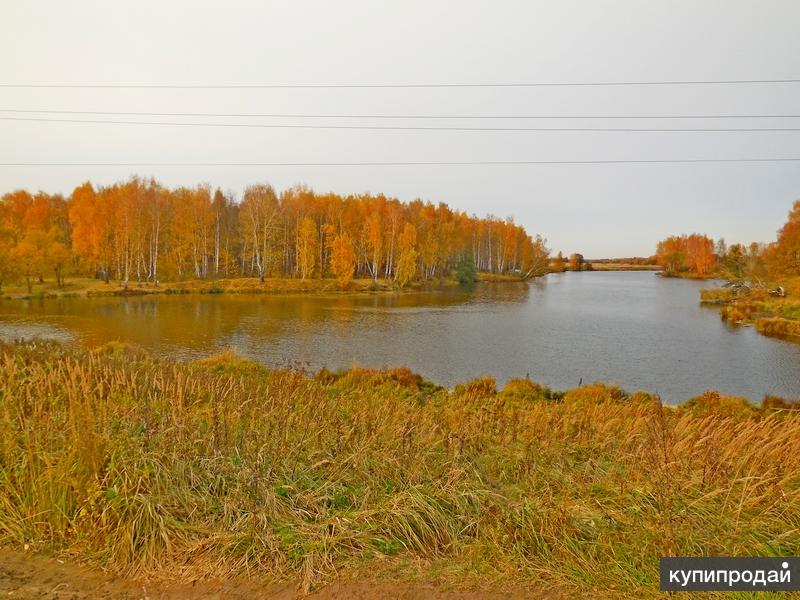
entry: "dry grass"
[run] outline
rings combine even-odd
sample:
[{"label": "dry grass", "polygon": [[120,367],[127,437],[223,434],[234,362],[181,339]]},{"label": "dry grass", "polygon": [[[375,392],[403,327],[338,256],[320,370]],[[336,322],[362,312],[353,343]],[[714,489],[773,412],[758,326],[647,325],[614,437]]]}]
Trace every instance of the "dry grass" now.
[{"label": "dry grass", "polygon": [[764,318],[759,318],[756,322],[756,327],[758,331],[764,335],[775,337],[800,338],[800,320],[794,319],[789,319],[778,317],[768,317]]},{"label": "dry grass", "polygon": [[314,379],[292,371],[271,372],[229,354],[191,365],[159,362],[134,349],[121,345],[91,352],[50,344],[0,345],[0,543],[74,555],[113,570],[185,579],[230,575],[278,580],[303,580],[308,587],[350,573],[452,582],[506,582],[552,586],[578,595],[657,596],[659,555],[797,555],[800,551],[800,414],[773,398],[763,410],[710,392],[679,409],[664,407],[648,393],[629,395],[614,387],[595,383],[561,395],[522,379],[497,392],[491,378],[480,378],[451,391],[432,386],[407,370],[323,372]]},{"label": "dry grass", "polygon": [[[330,294],[384,292],[396,292],[400,289],[393,280],[364,278],[352,280],[344,290],[335,279],[266,278],[263,282],[253,277],[238,277],[240,278],[176,281],[162,282],[158,286],[131,281],[126,289],[119,281],[106,282],[90,278],[68,278],[63,287],[58,287],[54,281],[47,280],[43,283],[34,283],[31,295],[24,284],[4,285],[0,291],[0,297],[12,299],[75,297],[127,296],[158,294],[301,294]],[[405,288],[406,291],[455,285],[455,280],[446,279],[425,282],[415,281]],[[486,281],[518,280],[520,278],[487,278]]]},{"label": "dry grass", "polygon": [[658,265],[650,264],[611,263],[613,262],[606,263],[596,262],[591,262],[594,271],[661,271],[662,267]]},{"label": "dry grass", "polygon": [[793,278],[780,282],[787,294],[785,297],[770,296],[765,289],[741,290],[729,288],[721,288],[700,290],[701,303],[708,305],[719,305],[721,318],[731,324],[755,325],[758,332],[767,336],[783,338],[792,341],[797,341],[800,337],[800,278]]}]

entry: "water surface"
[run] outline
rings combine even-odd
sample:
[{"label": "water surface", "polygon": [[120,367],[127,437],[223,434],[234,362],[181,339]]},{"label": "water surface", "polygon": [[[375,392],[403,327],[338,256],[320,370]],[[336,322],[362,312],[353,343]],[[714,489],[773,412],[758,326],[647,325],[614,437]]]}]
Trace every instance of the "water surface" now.
[{"label": "water surface", "polygon": [[140,345],[159,355],[180,359],[198,358],[230,347],[266,365],[343,368],[359,365],[376,367],[405,365],[435,382],[449,386],[485,373],[495,376],[500,384],[513,377],[529,377],[559,390],[598,380],[614,382],[631,391],[641,389],[658,392],[665,401],[675,404],[710,388],[759,400],[766,393],[800,398],[800,345],[760,336],[751,328],[732,328],[721,321],[716,310],[699,307],[699,289],[710,283],[660,278],[649,272],[594,272],[551,275],[529,283],[488,284],[437,292],[336,296],[199,295],[116,298],[74,298],[0,302],[0,337],[7,339],[38,336],[77,341],[91,345],[118,339]]}]

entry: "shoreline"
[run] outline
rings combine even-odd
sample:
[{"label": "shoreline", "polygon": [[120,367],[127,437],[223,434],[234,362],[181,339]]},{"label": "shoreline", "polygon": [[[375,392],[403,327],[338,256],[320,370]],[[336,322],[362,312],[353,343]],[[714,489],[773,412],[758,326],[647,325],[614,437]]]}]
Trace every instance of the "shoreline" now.
[{"label": "shoreline", "polygon": [[483,283],[520,283],[532,280],[516,276],[478,273],[478,280],[472,284],[460,284],[456,279],[446,278],[413,282],[405,287],[399,287],[392,280],[354,279],[344,288],[334,279],[267,278],[262,282],[255,278],[225,278],[210,280],[194,280],[178,282],[164,282],[155,287],[151,284],[131,283],[126,287],[117,282],[106,283],[100,280],[85,278],[68,279],[61,289],[51,283],[37,284],[31,294],[17,285],[0,292],[0,300],[30,300],[74,298],[121,297],[210,294],[297,295],[349,295],[428,292],[443,291]]},{"label": "shoreline", "polygon": [[[770,295],[766,289],[755,289],[747,291],[740,291],[730,288],[718,288],[700,290],[700,305],[718,309],[721,319],[734,327],[753,326],[759,334],[791,343],[800,344],[800,302],[791,291],[784,297]],[[797,283],[793,281],[784,282],[786,287],[793,291],[796,289]]]}]

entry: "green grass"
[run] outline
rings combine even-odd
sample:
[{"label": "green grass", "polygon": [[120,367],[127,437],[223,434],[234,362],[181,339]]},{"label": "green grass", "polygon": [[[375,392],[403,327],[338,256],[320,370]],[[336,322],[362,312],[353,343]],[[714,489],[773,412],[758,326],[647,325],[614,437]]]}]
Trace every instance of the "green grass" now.
[{"label": "green grass", "polygon": [[775,398],[762,409],[710,392],[677,409],[662,406],[655,397],[597,383],[561,394],[519,379],[498,392],[492,378],[477,378],[450,391],[431,384],[407,370],[324,372],[312,377],[291,371],[269,371],[229,353],[192,364],[164,363],[122,343],[92,351],[39,342],[0,346],[0,544],[70,555],[114,571],[183,579],[237,576],[279,581],[300,579],[310,588],[338,576],[432,580],[443,585],[509,585],[562,590],[566,595],[656,597],[660,555],[797,555],[800,551],[800,411]]}]

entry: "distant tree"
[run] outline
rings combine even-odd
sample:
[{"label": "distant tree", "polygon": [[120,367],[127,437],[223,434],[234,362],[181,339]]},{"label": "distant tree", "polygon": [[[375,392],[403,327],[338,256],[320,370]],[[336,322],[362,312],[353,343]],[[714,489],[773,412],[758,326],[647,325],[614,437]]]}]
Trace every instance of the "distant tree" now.
[{"label": "distant tree", "polygon": [[463,285],[473,283],[477,280],[477,275],[475,267],[474,257],[471,251],[466,251],[460,257],[456,272],[456,276],[459,283]]},{"label": "distant tree", "polygon": [[576,271],[582,271],[584,264],[584,258],[582,254],[578,253],[573,253],[570,257],[569,262],[569,266],[571,270]]},{"label": "distant tree", "polygon": [[60,241],[53,239],[53,235],[49,238],[45,252],[45,260],[48,266],[53,269],[56,278],[57,286],[60,288],[64,286],[64,271],[70,260],[70,254],[68,246]]},{"label": "distant tree", "polygon": [[380,268],[380,263],[383,250],[383,233],[382,224],[379,215],[373,214],[367,219],[366,226],[366,234],[367,248],[369,255],[366,263],[373,280],[377,280],[378,275]]},{"label": "distant tree", "polygon": [[563,254],[560,250],[554,260],[552,268],[554,272],[564,272],[566,268],[566,262],[564,258]]},{"label": "distant tree", "polygon": [[315,264],[317,252],[317,242],[318,234],[315,222],[310,217],[305,217],[301,222],[298,230],[297,243],[297,258],[298,270],[302,279],[312,276]]},{"label": "distant tree", "polygon": [[13,249],[11,253],[11,258],[15,263],[20,274],[25,278],[28,294],[32,293],[34,278],[41,277],[45,264],[45,255],[44,251],[46,242],[44,234],[38,231],[34,231],[27,234]]},{"label": "distant tree", "polygon": [[331,247],[331,269],[341,287],[345,289],[347,288],[353,277],[355,267],[356,257],[351,238],[345,232],[334,237]]},{"label": "distant tree", "polygon": [[88,181],[73,191],[69,207],[69,220],[72,226],[73,234],[73,251],[76,256],[87,261],[98,271],[107,284],[111,274],[111,265],[113,261],[113,234],[112,225],[115,220],[111,217],[116,213],[112,198],[107,194],[100,197]]},{"label": "distant tree", "polygon": [[242,230],[247,242],[246,248],[247,256],[242,256],[242,263],[243,267],[247,266],[250,273],[258,275],[260,282],[264,281],[273,253],[273,244],[280,214],[278,201],[274,189],[267,185],[254,185],[246,188],[239,212]]},{"label": "distant tree", "polygon": [[789,213],[787,221],[779,231],[774,254],[773,264],[774,270],[778,276],[789,276],[800,275],[800,199],[794,203],[792,210]]},{"label": "distant tree", "polygon": [[468,254],[472,256],[476,272],[511,273],[529,278],[546,273],[550,256],[542,237],[533,237],[510,218],[486,217],[481,219],[450,208],[445,204],[416,200],[406,203],[380,195],[341,196],[334,194],[319,195],[304,186],[295,186],[278,195],[269,185],[248,186],[239,204],[231,195],[204,185],[169,189],[152,179],[133,178],[100,188],[87,182],[75,188],[69,200],[41,192],[34,194],[21,190],[0,197],[0,226],[10,234],[12,248],[32,232],[49,236],[54,229],[57,233],[41,249],[46,273],[55,271],[59,283],[70,268],[110,281],[158,284],[160,280],[257,275],[262,282],[266,276],[330,277],[332,244],[337,235],[348,235],[355,254],[354,277],[392,278],[406,285],[414,278],[427,280],[455,272]]},{"label": "distant tree", "polygon": [[727,254],[724,260],[724,273],[726,278],[730,280],[739,281],[746,278],[748,261],[746,248],[741,244],[733,244],[728,247]]},{"label": "distant tree", "polygon": [[658,243],[656,254],[659,265],[664,269],[666,273],[677,273],[686,270],[686,255],[685,242],[683,238],[679,236],[671,236]]},{"label": "distant tree", "polygon": [[416,249],[416,230],[413,224],[406,223],[400,236],[398,242],[400,252],[395,275],[395,279],[401,287],[405,286],[416,276],[418,253]]},{"label": "distant tree", "polygon": [[523,232],[520,234],[523,238],[518,254],[518,267],[513,271],[521,273],[524,278],[537,277],[546,274],[548,269],[550,258],[550,251],[546,246],[546,241],[539,234],[533,239]]},{"label": "distant tree", "polygon": [[4,282],[8,282],[16,273],[15,262],[12,255],[13,243],[13,237],[10,231],[2,226],[2,221],[0,221],[0,291]]}]

